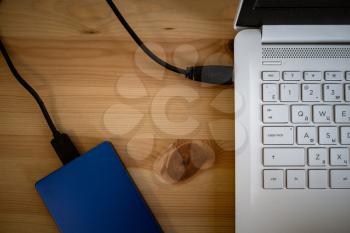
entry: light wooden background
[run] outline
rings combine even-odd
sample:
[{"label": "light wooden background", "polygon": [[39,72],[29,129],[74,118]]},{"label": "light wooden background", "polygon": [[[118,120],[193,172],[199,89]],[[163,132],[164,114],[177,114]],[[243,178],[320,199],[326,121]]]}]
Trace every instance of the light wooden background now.
[{"label": "light wooden background", "polygon": [[[191,82],[156,65],[140,52],[103,0],[1,0],[0,5],[0,35],[21,75],[40,93],[59,129],[71,135],[82,153],[88,150],[104,140],[110,140],[116,148],[166,233],[213,232],[234,232],[234,163],[233,140],[233,87],[210,86]],[[58,232],[55,225],[34,189],[35,182],[61,166],[50,144],[51,135],[36,104],[27,92],[15,81],[4,62],[0,60],[0,233],[45,233]],[[129,22],[139,34],[155,51],[168,61],[181,66],[197,64],[232,64],[233,19],[237,5],[237,0],[143,0],[115,1]],[[186,166],[186,155],[174,158],[168,157],[170,149],[197,140],[213,150],[215,162],[212,154],[207,158],[204,152],[196,152],[201,161],[198,169]],[[176,181],[168,178],[175,173],[181,177]],[[182,124],[188,119],[193,119],[193,124]],[[171,92],[179,93],[179,97],[173,96]],[[182,172],[186,172],[186,176],[181,176]]]}]

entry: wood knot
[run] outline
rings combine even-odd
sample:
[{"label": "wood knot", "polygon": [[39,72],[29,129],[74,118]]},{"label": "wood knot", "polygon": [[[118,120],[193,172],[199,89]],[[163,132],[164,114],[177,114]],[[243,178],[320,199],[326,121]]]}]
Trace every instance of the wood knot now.
[{"label": "wood knot", "polygon": [[100,32],[94,29],[84,29],[82,32],[85,34],[97,34]]},{"label": "wood knot", "polygon": [[210,168],[214,164],[215,160],[215,153],[209,144],[198,140],[195,140],[190,142],[172,144],[168,149],[156,162],[154,167],[156,171],[160,176],[163,179],[168,183],[177,183],[185,181],[194,176],[201,170]]}]

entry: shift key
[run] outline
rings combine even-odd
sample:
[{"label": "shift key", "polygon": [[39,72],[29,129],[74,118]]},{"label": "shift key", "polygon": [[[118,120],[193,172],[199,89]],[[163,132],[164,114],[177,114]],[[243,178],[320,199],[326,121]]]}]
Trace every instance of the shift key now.
[{"label": "shift key", "polygon": [[294,142],[294,131],[293,127],[264,127],[263,130],[263,144],[268,145],[292,145]]},{"label": "shift key", "polygon": [[263,160],[264,166],[304,166],[305,164],[305,152],[304,148],[278,148],[274,147],[276,148],[264,148],[263,153]]}]

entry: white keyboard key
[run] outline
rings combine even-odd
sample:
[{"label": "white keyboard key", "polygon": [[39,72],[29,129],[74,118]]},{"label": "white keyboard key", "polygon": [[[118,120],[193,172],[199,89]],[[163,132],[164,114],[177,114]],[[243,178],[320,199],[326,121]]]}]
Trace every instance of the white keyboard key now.
[{"label": "white keyboard key", "polygon": [[330,184],[331,188],[336,189],[349,189],[350,187],[350,170],[331,170],[330,173]]},{"label": "white keyboard key", "polygon": [[324,101],[331,102],[338,102],[342,100],[343,98],[343,88],[342,84],[324,84],[323,88],[324,92]]},{"label": "white keyboard key", "polygon": [[278,81],[280,78],[280,72],[276,71],[266,71],[262,72],[262,79],[265,81]]},{"label": "white keyboard key", "polygon": [[278,85],[276,84],[263,84],[263,101],[268,102],[276,102],[278,99]]},{"label": "white keyboard key", "polygon": [[325,148],[309,148],[308,151],[308,165],[311,166],[324,166],[326,165],[327,155],[327,149]]},{"label": "white keyboard key", "polygon": [[263,108],[263,122],[266,123],[288,123],[289,119],[289,109],[288,105],[264,105]]},{"label": "white keyboard key", "polygon": [[325,80],[328,81],[339,81],[343,80],[343,73],[338,71],[326,71],[325,74]]},{"label": "white keyboard key", "polygon": [[305,166],[305,152],[304,148],[264,148],[263,151],[263,160],[264,166]]},{"label": "white keyboard key", "polygon": [[291,107],[292,115],[292,122],[295,123],[309,123],[311,119],[311,109],[309,105],[294,105]]},{"label": "white keyboard key", "polygon": [[301,72],[297,71],[287,71],[283,72],[283,79],[286,81],[297,81],[301,80]]},{"label": "white keyboard key", "polygon": [[302,100],[306,102],[317,102],[321,100],[321,85],[319,84],[303,84],[302,87]]},{"label": "white keyboard key", "polygon": [[350,100],[350,84],[346,84],[345,87],[345,101],[349,102]]},{"label": "white keyboard key", "polygon": [[263,130],[263,143],[267,145],[290,145],[294,143],[294,131],[293,127],[264,127]]},{"label": "white keyboard key", "polygon": [[340,128],[341,132],[341,144],[348,145],[350,145],[350,127],[342,127]]},{"label": "white keyboard key", "polygon": [[331,105],[314,105],[313,108],[313,121],[316,123],[328,123],[332,122],[333,117],[333,109]]},{"label": "white keyboard key", "polygon": [[299,85],[297,84],[281,84],[280,87],[280,100],[284,102],[295,102],[299,100]]},{"label": "white keyboard key", "polygon": [[305,182],[306,184],[305,177],[305,171],[303,170],[287,170],[286,174],[287,176],[287,188],[290,189],[304,189],[305,187]]},{"label": "white keyboard key", "polygon": [[325,189],[327,186],[327,174],[326,170],[309,170],[309,180],[308,178],[309,184],[309,188],[312,189]]},{"label": "white keyboard key", "polygon": [[345,77],[347,81],[350,81],[350,71],[348,71],[345,73]]},{"label": "white keyboard key", "polygon": [[283,189],[284,185],[284,181],[283,170],[265,170],[263,171],[264,181],[264,188],[267,189]]},{"label": "white keyboard key", "polygon": [[335,122],[338,123],[350,123],[350,105],[336,105],[335,108]]},{"label": "white keyboard key", "polygon": [[307,81],[320,81],[322,78],[322,73],[317,71],[305,71],[304,74],[304,80]]},{"label": "white keyboard key", "polygon": [[297,127],[297,143],[301,145],[311,145],[316,143],[316,128],[314,127]]},{"label": "white keyboard key", "polygon": [[348,165],[349,157],[349,148],[330,148],[330,165],[341,166],[346,166]]},{"label": "white keyboard key", "polygon": [[319,144],[326,145],[333,145],[337,143],[338,134],[337,133],[337,127],[319,127]]}]

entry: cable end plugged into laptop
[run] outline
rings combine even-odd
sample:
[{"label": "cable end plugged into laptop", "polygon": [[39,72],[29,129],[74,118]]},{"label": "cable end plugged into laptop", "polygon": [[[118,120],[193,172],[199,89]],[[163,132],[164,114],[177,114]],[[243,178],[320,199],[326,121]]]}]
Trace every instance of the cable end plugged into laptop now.
[{"label": "cable end plugged into laptop", "polygon": [[207,65],[209,66],[199,66],[191,67],[187,68],[186,73],[186,77],[190,79],[195,81],[213,84],[229,85],[233,84],[233,67],[231,66],[211,65]]}]

